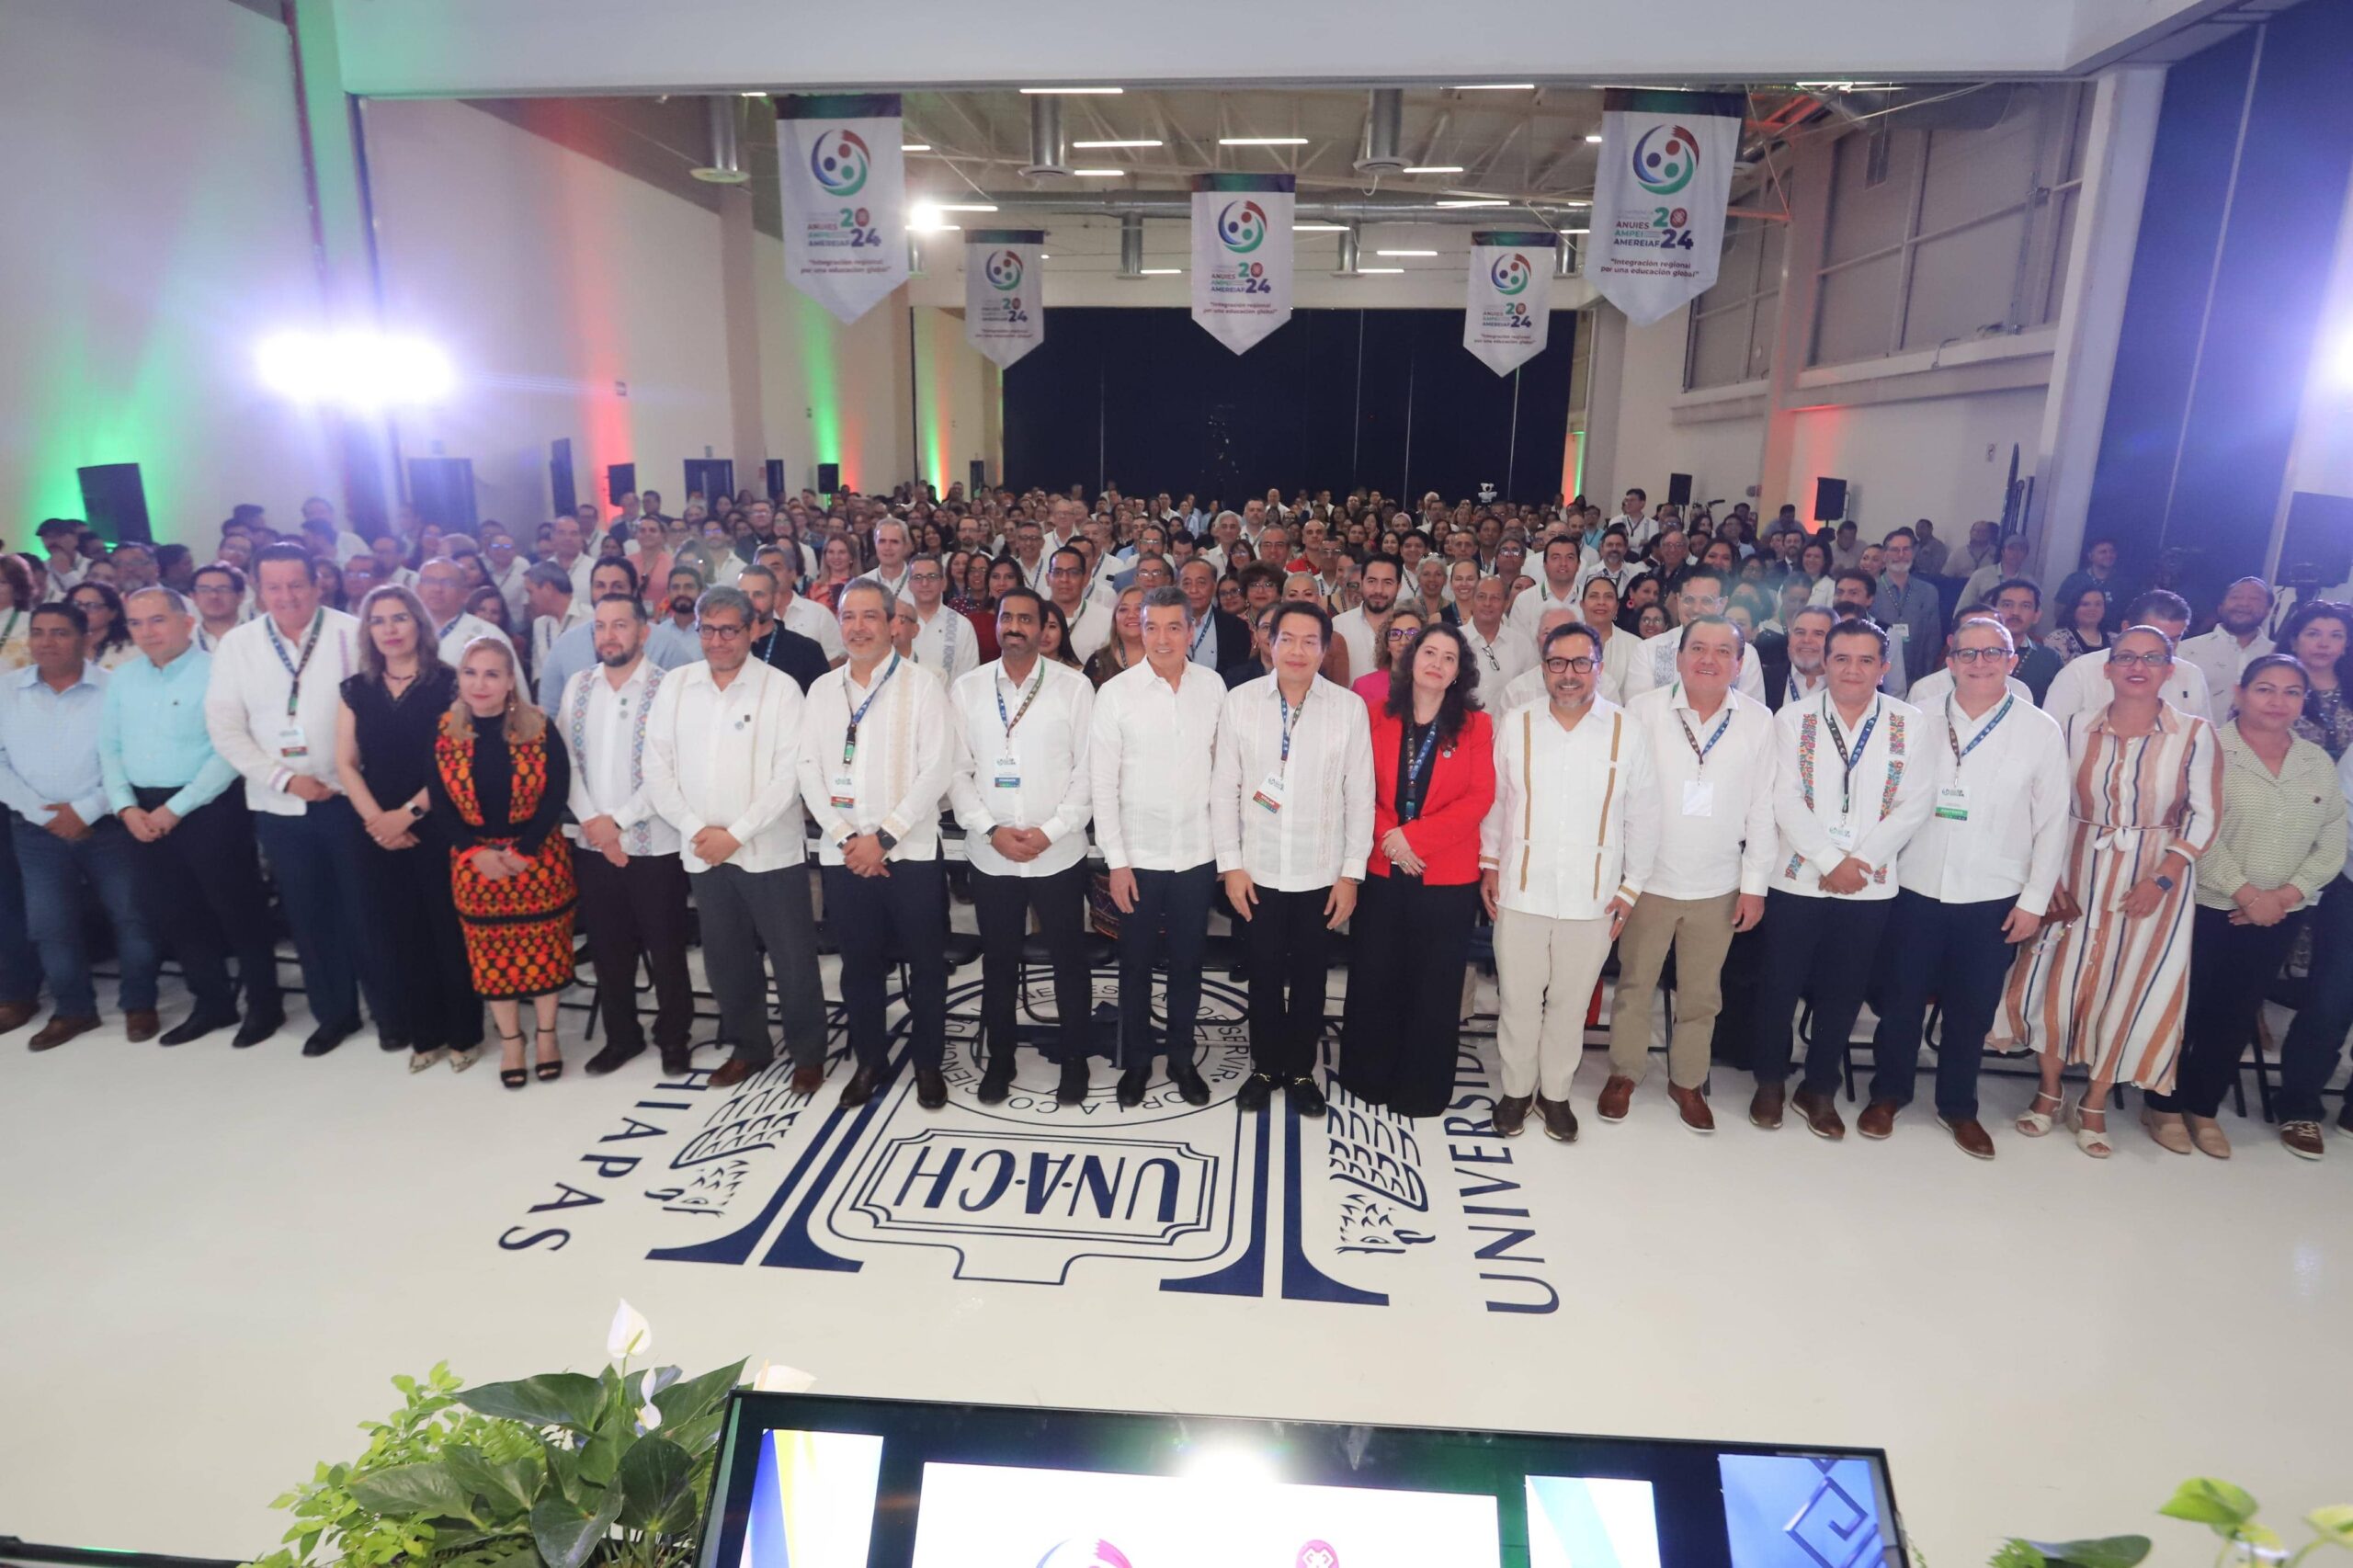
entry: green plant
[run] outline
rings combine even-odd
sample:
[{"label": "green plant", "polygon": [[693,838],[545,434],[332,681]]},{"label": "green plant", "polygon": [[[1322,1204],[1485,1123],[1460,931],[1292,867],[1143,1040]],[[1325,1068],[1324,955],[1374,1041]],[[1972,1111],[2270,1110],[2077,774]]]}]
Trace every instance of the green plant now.
[{"label": "green plant", "polygon": [[742,1360],[689,1380],[676,1366],[631,1371],[628,1362],[650,1347],[651,1327],[623,1302],[608,1340],[612,1361],[595,1376],[565,1370],[463,1390],[443,1364],[423,1381],[394,1379],[406,1402],[387,1422],[364,1426],[371,1443],[358,1460],[318,1467],[311,1483],[276,1500],[297,1517],[280,1549],[252,1568],[381,1568],[397,1562],[459,1568],[685,1568],[729,1393],[743,1373]]},{"label": "green plant", "polygon": [[[2163,1516],[2207,1525],[2222,1541],[2215,1568],[2235,1562],[2294,1568],[2324,1544],[2353,1549],[2353,1506],[2325,1506],[2304,1516],[2314,1533],[2314,1538],[2290,1555],[2279,1533],[2256,1521],[2257,1500],[2237,1485],[2209,1478],[2195,1478],[2183,1482],[2158,1512]],[[1992,1558],[1992,1568],[2135,1568],[2153,1550],[2149,1537],[2130,1535],[2052,1543],[2012,1538]]]}]

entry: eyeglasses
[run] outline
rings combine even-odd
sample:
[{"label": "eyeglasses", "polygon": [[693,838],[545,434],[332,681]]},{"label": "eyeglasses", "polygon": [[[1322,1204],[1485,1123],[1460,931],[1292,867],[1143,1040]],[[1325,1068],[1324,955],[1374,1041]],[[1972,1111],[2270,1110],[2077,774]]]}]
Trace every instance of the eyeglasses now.
[{"label": "eyeglasses", "polygon": [[2168,665],[2173,662],[2173,654],[2164,652],[2136,653],[2119,651],[2109,653],[2109,663],[2128,667],[2137,665],[2154,670]]},{"label": "eyeglasses", "polygon": [[2006,648],[1953,649],[1949,655],[1949,662],[1966,665],[1985,662],[1996,662],[2012,656],[2012,651]]},{"label": "eyeglasses", "polygon": [[1557,656],[1546,658],[1542,663],[1546,673],[1556,676],[1567,673],[1590,674],[1599,662],[1591,656]]},{"label": "eyeglasses", "polygon": [[1392,643],[1408,642],[1419,634],[1419,629],[1413,628],[1392,627],[1386,631],[1386,641]]},{"label": "eyeglasses", "polygon": [[705,639],[717,638],[726,642],[747,635],[748,628],[742,624],[727,624],[704,622],[698,625],[699,634]]}]

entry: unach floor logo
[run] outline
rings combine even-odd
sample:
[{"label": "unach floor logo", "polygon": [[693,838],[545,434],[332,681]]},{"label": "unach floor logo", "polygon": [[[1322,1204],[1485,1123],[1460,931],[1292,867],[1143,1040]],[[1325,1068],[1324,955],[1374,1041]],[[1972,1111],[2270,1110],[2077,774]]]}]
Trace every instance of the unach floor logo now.
[{"label": "unach floor logo", "polygon": [[1656,196],[1669,196],[1684,190],[1696,173],[1699,157],[1698,140],[1692,131],[1680,124],[1656,124],[1637,140],[1631,154],[1633,177],[1646,191]]},{"label": "unach floor logo", "polygon": [[1267,229],[1267,214],[1257,202],[1245,199],[1228,203],[1222,210],[1217,221],[1216,232],[1221,242],[1230,250],[1238,255],[1245,255],[1256,250],[1266,239]]},{"label": "unach floor logo", "polygon": [[993,287],[1001,291],[1009,291],[1020,284],[1024,272],[1023,263],[1017,253],[1007,248],[991,252],[984,263],[984,275]]},{"label": "unach floor logo", "polygon": [[1533,268],[1525,255],[1515,252],[1497,259],[1491,269],[1491,280],[1497,291],[1505,296],[1517,296],[1527,289],[1533,276]]},{"label": "unach floor logo", "polygon": [[868,146],[858,133],[845,129],[824,132],[813,143],[810,160],[812,175],[831,196],[843,197],[853,196],[862,189],[870,174],[870,159]]}]

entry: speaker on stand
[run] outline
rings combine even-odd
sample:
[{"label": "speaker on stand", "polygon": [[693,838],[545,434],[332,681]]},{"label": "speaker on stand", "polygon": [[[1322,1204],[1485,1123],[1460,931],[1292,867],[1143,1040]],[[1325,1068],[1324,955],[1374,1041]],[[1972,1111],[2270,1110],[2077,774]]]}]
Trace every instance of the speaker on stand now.
[{"label": "speaker on stand", "polygon": [[1820,477],[1816,482],[1812,515],[1816,523],[1834,523],[1845,519],[1847,505],[1847,482],[1842,478]]}]

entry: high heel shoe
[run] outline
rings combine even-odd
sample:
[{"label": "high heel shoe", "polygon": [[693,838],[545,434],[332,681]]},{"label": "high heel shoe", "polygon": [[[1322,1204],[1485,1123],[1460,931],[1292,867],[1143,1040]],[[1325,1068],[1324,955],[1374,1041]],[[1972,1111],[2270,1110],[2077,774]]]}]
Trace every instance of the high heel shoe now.
[{"label": "high heel shoe", "polygon": [[[2063,1109],[2063,1095],[2038,1090],[2033,1107],[2018,1116],[2014,1124],[2018,1131],[2028,1137],[2046,1136],[2052,1129],[2058,1117]],[[2052,1108],[2048,1113],[2037,1108],[2045,1100],[2050,1101]]]},{"label": "high heel shoe", "polygon": [[2114,1153],[2114,1147],[2104,1126],[2097,1129],[2085,1125],[2086,1115],[2098,1115],[2105,1119],[2106,1109],[2087,1111],[2080,1101],[2067,1109],[2067,1121],[2079,1150],[2094,1159],[2107,1159]]},{"label": "high heel shoe", "polygon": [[[557,1058],[552,1061],[535,1061],[534,1074],[540,1082],[551,1082],[561,1078],[564,1070],[564,1062],[561,1055],[559,1043]],[[551,1028],[536,1030],[537,1040],[554,1043],[557,1038],[555,1029]]]},{"label": "high heel shoe", "polygon": [[[499,1075],[500,1081],[505,1087],[510,1090],[518,1090],[526,1086],[529,1079],[529,1071],[524,1067],[518,1066],[510,1068],[502,1066]],[[521,1044],[523,1037],[519,1032],[509,1034],[502,1032],[499,1037],[503,1044],[509,1043]]]}]

